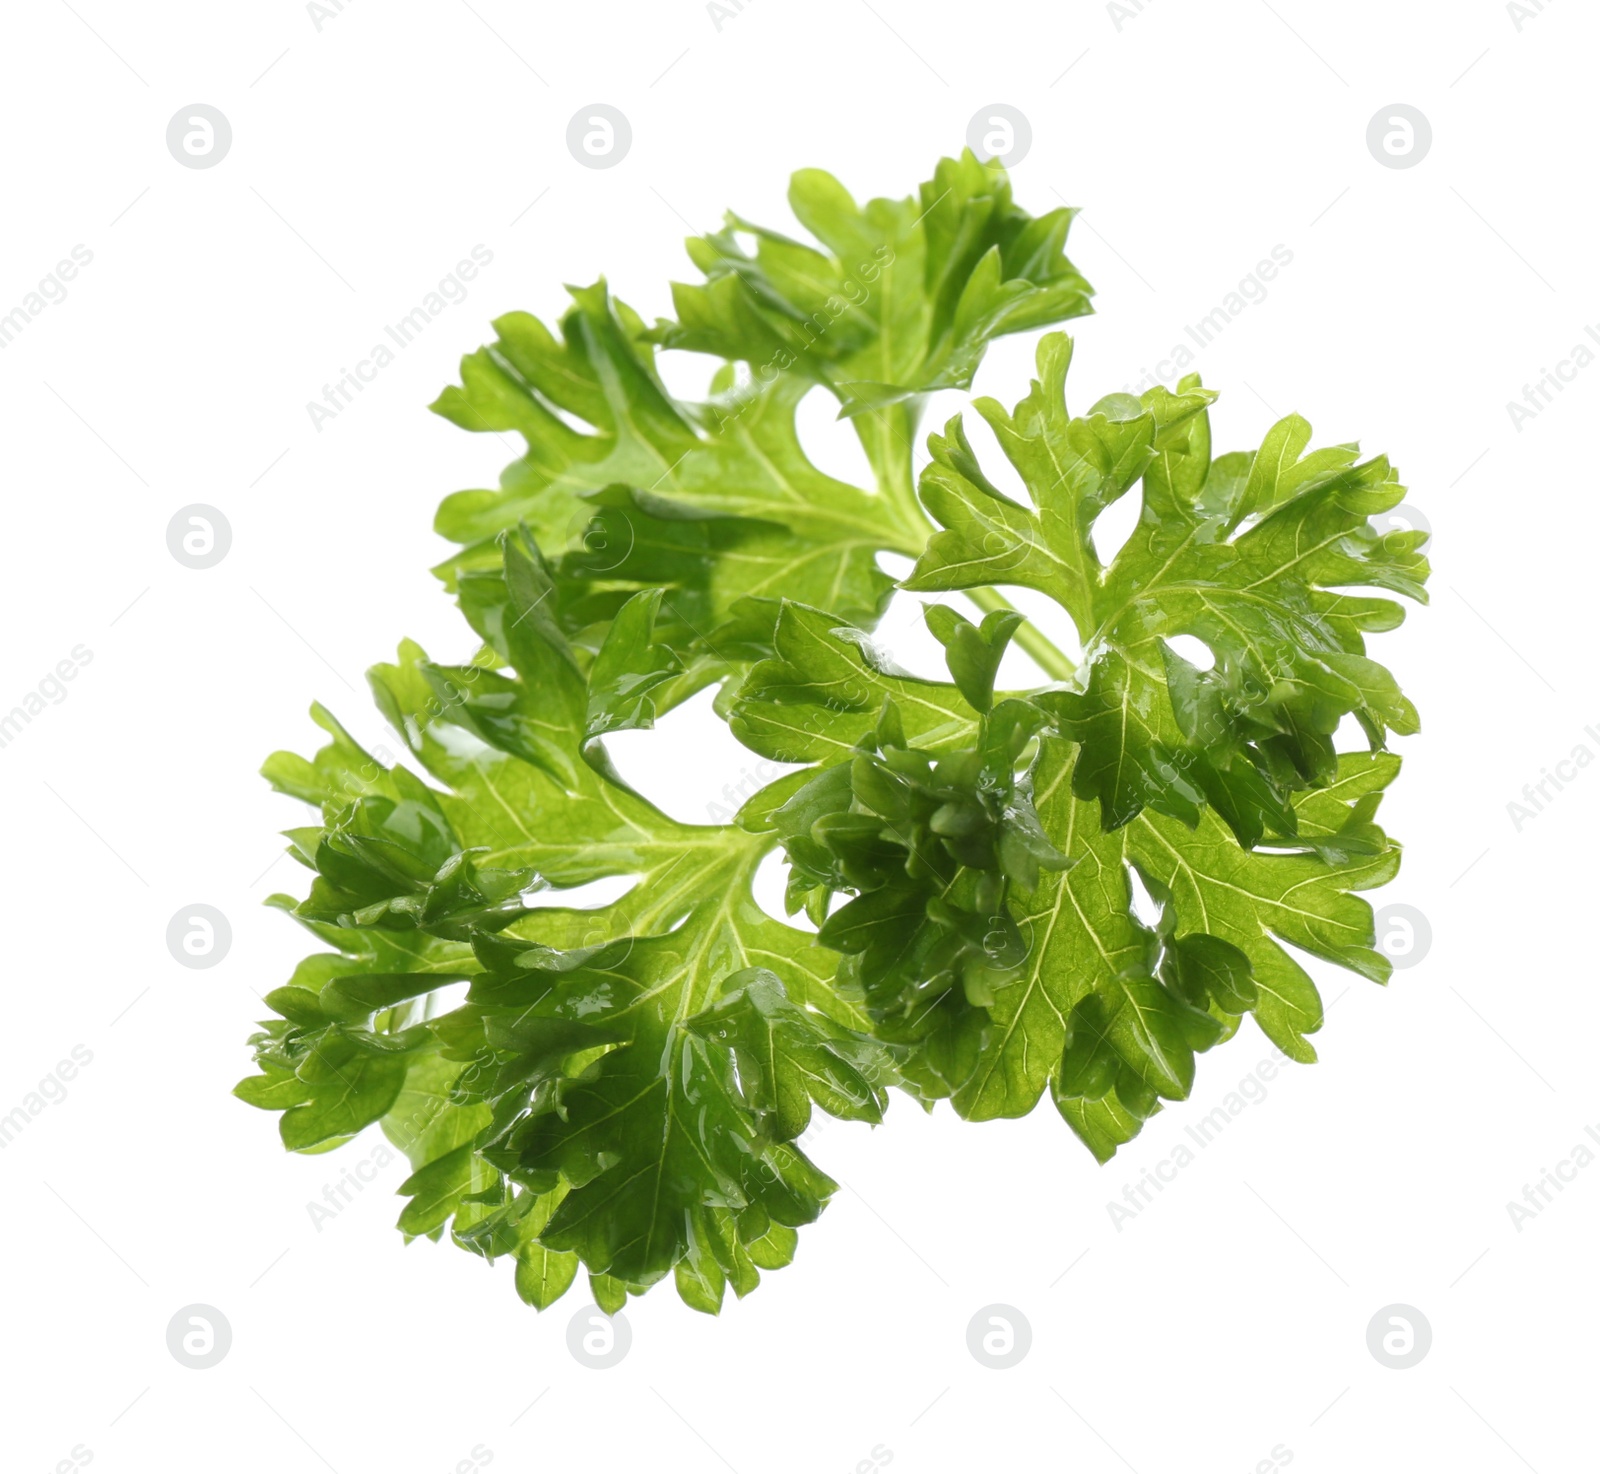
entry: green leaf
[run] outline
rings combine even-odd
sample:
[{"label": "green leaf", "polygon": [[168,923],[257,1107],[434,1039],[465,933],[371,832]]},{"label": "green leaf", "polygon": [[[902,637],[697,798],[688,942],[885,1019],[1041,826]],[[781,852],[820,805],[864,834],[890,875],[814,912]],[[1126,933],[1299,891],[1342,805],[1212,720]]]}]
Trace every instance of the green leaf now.
[{"label": "green leaf", "polygon": [[584,734],[586,743],[613,731],[653,727],[657,709],[652,693],[663,683],[682,673],[683,663],[671,650],[651,641],[664,590],[649,589],[632,596],[613,620],[591,670]]},{"label": "green leaf", "polygon": [[[1222,820],[1207,812],[1195,830],[1149,811],[1109,834],[1098,825],[1095,806],[1070,794],[1071,747],[1058,739],[1045,740],[1035,778],[1039,817],[1071,862],[1066,870],[1045,873],[1037,890],[1012,896],[1012,914],[1031,945],[1019,980],[1000,990],[990,1011],[994,1026],[954,1099],[958,1111],[973,1118],[1026,1114],[1048,1082],[1069,1121],[1101,1157],[1129,1138],[1158,1098],[1183,1099],[1194,1081],[1195,1055],[1232,1033],[1231,1018],[1250,1010],[1268,1037],[1293,1058],[1309,1062],[1316,1056],[1305,1036],[1321,1027],[1322,1008],[1314,983],[1283,946],[1285,942],[1381,982],[1389,963],[1374,949],[1371,907],[1351,893],[1384,883],[1398,868],[1398,849],[1366,820],[1370,850],[1351,856],[1242,850]],[[1389,755],[1345,756],[1337,783],[1296,800],[1305,831],[1340,832],[1392,778],[1398,765]],[[1159,938],[1133,916],[1130,876],[1136,871],[1169,908]],[[1128,1111],[1125,1071],[1132,1071],[1151,1095],[1143,1114]]]},{"label": "green leaf", "polygon": [[491,1113],[485,1105],[457,1098],[456,1087],[464,1068],[460,1063],[447,1059],[433,1042],[410,1056],[404,1085],[380,1125],[386,1137],[406,1154],[414,1169],[419,1169],[465,1145],[473,1144],[491,1120]]},{"label": "green leaf", "polygon": [[1071,795],[1072,749],[1060,739],[1045,739],[1034,776],[1034,801],[1045,829],[1068,860],[1067,868],[1043,873],[1036,888],[1012,895],[1010,911],[1029,949],[1018,980],[999,990],[989,1013],[992,1023],[982,1049],[954,1097],[957,1110],[971,1119],[1024,1115],[1032,1109],[1060,1064],[1070,1037],[1073,1011],[1086,996],[1102,997],[1109,1013],[1127,1001],[1131,980],[1148,975],[1154,939],[1132,913],[1132,895],[1120,837],[1102,832],[1093,809]]},{"label": "green leaf", "polygon": [[751,1109],[773,1117],[775,1138],[791,1142],[803,1133],[810,1122],[812,1101],[837,1118],[879,1123],[888,1098],[880,1081],[893,1076],[888,1055],[873,1039],[842,1028],[824,1016],[792,1004],[778,976],[763,968],[752,968],[723,979],[723,996],[714,1007],[689,1019],[684,1027],[733,1051],[738,1064],[740,1092]]},{"label": "green leaf", "polygon": [[236,1085],[233,1092],[238,1098],[261,1109],[282,1111],[309,1101],[311,1091],[293,1072],[280,1069],[266,1068],[262,1074],[245,1078]]},{"label": "green leaf", "polygon": [[[823,244],[820,250],[729,214],[724,231],[689,241],[690,256],[706,276],[706,284],[674,286],[676,322],[660,324],[654,336],[667,344],[786,370],[831,385],[851,414],[940,388],[965,387],[991,339],[1089,312],[1090,288],[1062,252],[1074,211],[1061,208],[1035,219],[1013,205],[1008,178],[999,164],[981,164],[969,150],[958,159],[944,159],[914,198],[856,203],[836,178],[820,170],[801,170],[792,179],[788,200],[798,220]],[[753,254],[743,249],[740,236],[753,237]]]},{"label": "green leaf", "polygon": [[473,1186],[475,1160],[471,1144],[466,1144],[436,1159],[407,1178],[396,1191],[412,1199],[400,1215],[398,1226],[408,1235],[424,1235],[442,1226],[453,1216],[463,1197]]},{"label": "green leaf", "polygon": [[908,733],[932,745],[969,739],[976,729],[976,713],[955,688],[900,673],[874,649],[860,630],[843,625],[831,614],[785,601],[773,634],[774,656],[751,669],[733,703],[729,726],[741,741],[765,757],[788,762],[835,761],[849,754],[875,726],[885,700],[893,700]]},{"label": "green leaf", "polygon": [[637,318],[601,284],[575,291],[558,339],[534,318],[516,312],[496,321],[497,342],[462,360],[462,386],[446,390],[433,408],[466,429],[521,432],[529,450],[503,474],[500,489],[459,492],[442,505],[436,527],[464,549],[437,570],[462,591],[471,572],[499,570],[498,538],[522,526],[550,556],[562,592],[548,614],[576,637],[596,615],[608,620],[632,591],[667,586],[673,648],[686,656],[715,657],[726,642],[716,634],[740,599],[791,596],[827,603],[853,620],[875,621],[892,586],[873,561],[880,548],[915,554],[923,533],[906,474],[890,489],[862,490],[817,470],[800,445],[794,418],[807,381],[782,374],[722,392],[701,405],[682,402],[665,393]]},{"label": "green leaf", "polygon": [[[833,1089],[822,1103],[844,1109],[851,1091],[866,1093],[851,1109],[879,1108],[881,1098],[857,1076],[871,1044],[786,1002],[791,992],[804,999],[817,985],[806,969],[813,943],[762,916],[748,896],[730,905],[726,896],[699,903],[679,927],[663,936],[639,936],[579,954],[508,942],[482,948],[490,972],[483,995],[520,1020],[580,1023],[617,1041],[579,1074],[556,1082],[559,1113],[518,1084],[504,1129],[485,1151],[511,1177],[536,1189],[559,1180],[572,1186],[541,1237],[547,1247],[577,1252],[589,1270],[643,1287],[662,1277],[690,1249],[687,1224],[697,1206],[728,1205],[794,1226],[813,1220],[834,1188],[796,1152],[780,1155],[763,1119],[776,1106],[750,1081],[740,1088],[727,1047],[706,1041],[707,1019],[740,1018],[716,1012],[725,988],[738,1000],[745,980],[720,962],[730,951],[766,959],[765,977],[783,988],[784,1006],[762,994],[784,1036],[785,1068],[808,1067],[817,1090]],[[855,1051],[822,1070],[814,1046],[819,1039]],[[713,893],[738,885],[734,872]],[[812,1037],[794,1031],[805,1023]]]},{"label": "green leaf", "polygon": [[993,704],[994,681],[1004,651],[1024,617],[1014,610],[996,610],[986,614],[980,626],[975,626],[948,606],[934,604],[925,607],[925,618],[930,630],[945,648],[947,664],[954,682],[970,706],[981,712],[988,712]]},{"label": "green leaf", "polygon": [[515,1278],[515,1288],[522,1301],[540,1310],[546,1309],[564,1294],[574,1281],[579,1267],[579,1260],[576,1254],[557,1252],[546,1248],[536,1239],[532,1239],[519,1250]]},{"label": "green leaf", "polygon": [[[1294,834],[1290,795],[1331,781],[1337,765],[1332,738],[1344,716],[1356,716],[1376,751],[1388,732],[1416,732],[1418,717],[1385,668],[1366,657],[1363,634],[1399,623],[1400,609],[1385,600],[1352,601],[1342,589],[1366,584],[1421,599],[1428,566],[1417,550],[1423,534],[1380,536],[1367,519],[1397,504],[1406,494],[1385,457],[1359,462],[1353,445],[1303,455],[1311,429],[1296,416],[1279,423],[1254,457],[1211,459],[1207,407],[1214,397],[1192,376],[1172,391],[1107,396],[1084,417],[1069,417],[1064,397],[1071,345],[1059,334],[1041,342],[1033,391],[1008,415],[991,400],[978,405],[1032,496],[1028,508],[1006,499],[985,479],[956,423],[936,440],[921,494],[942,525],[907,584],[912,588],[965,589],[996,581],[1034,588],[1060,601],[1078,629],[1087,657],[1076,686],[1040,697],[1081,750],[1073,782],[1078,796],[1098,799],[1106,828],[1120,827],[1147,807],[1192,826],[1203,804],[1220,813],[1243,845]],[[1137,483],[1142,486],[1142,517],[1109,566],[1098,558],[1091,536],[1096,517]],[[1168,643],[1180,635],[1197,639],[1212,652],[1210,669],[1194,667]]]},{"label": "green leaf", "polygon": [[[318,870],[311,897],[294,912],[340,951],[308,959],[276,1000],[287,1013],[256,1039],[262,1074],[240,1091],[257,1105],[285,1107],[284,1140],[300,1148],[346,1137],[380,1116],[415,1166],[400,1227],[409,1235],[437,1235],[447,1223],[457,1244],[488,1257],[516,1253],[523,1297],[547,1302],[584,1264],[599,1283],[642,1291],[690,1255],[695,1215],[732,1207],[738,1220],[717,1261],[737,1290],[752,1287],[757,1269],[742,1244],[815,1219],[834,1185],[768,1126],[789,1119],[797,1070],[827,1108],[859,1115],[882,1111],[883,1093],[862,1072],[884,1056],[852,1027],[862,1016],[831,988],[829,954],[808,936],[764,915],[749,888],[771,835],[738,826],[683,826],[619,784],[605,762],[582,761],[597,732],[642,719],[652,678],[673,664],[649,653],[656,594],[631,601],[585,674],[562,648],[559,627],[510,612],[536,605],[544,565],[522,538],[506,540],[500,577],[471,574],[478,631],[511,660],[511,673],[433,666],[414,645],[372,675],[379,702],[432,787],[401,768],[380,769],[360,798],[327,797],[323,828],[299,841]],[[724,981],[755,965],[782,989],[786,1004],[770,1013],[785,1071],[771,1098],[734,1074],[731,1054],[687,1025],[744,985]],[[539,711],[531,682],[563,691],[577,678],[585,720],[547,722],[539,751],[512,725],[472,708],[510,687],[502,712]],[[607,876],[635,877],[624,898],[604,908],[526,907],[521,896],[535,879],[571,886]],[[466,1003],[432,1017],[433,993],[457,978],[470,982]],[[441,700],[439,671],[463,687],[474,670],[502,684]],[[688,1270],[680,1278],[698,1304],[711,1292]]]},{"label": "green leaf", "polygon": [[309,1098],[286,1109],[279,1130],[286,1148],[301,1151],[335,1138],[350,1137],[381,1117],[393,1106],[406,1077],[406,1059],[361,1041],[346,1032],[329,1030],[299,1065],[296,1073]]},{"label": "green leaf", "polygon": [[[316,813],[285,836],[310,879],[304,899],[271,898],[319,940],[267,1002],[238,1099],[278,1114],[284,1146],[327,1152],[375,1123],[410,1163],[398,1228],[494,1262],[510,1258],[517,1296],[544,1310],[584,1273],[607,1314],[669,1277],[687,1306],[712,1315],[790,1262],[837,1186],[797,1145],[816,1107],[845,1120],[880,1121],[892,1086],[974,1121],[1027,1114],[1044,1096],[1100,1162],[1191,1093],[1205,1055],[1251,1018],[1288,1056],[1309,1062],[1324,1009],[1301,956],[1385,980],[1364,891],[1393,878],[1401,855],[1375,817],[1399,764],[1385,743],[1418,730],[1417,713],[1365,642],[1402,621],[1394,595],[1424,599],[1423,533],[1380,533],[1372,521],[1406,495],[1390,463],[1347,444],[1316,449],[1306,419],[1283,418],[1255,451],[1213,454],[1209,391],[1196,378],[1068,410],[1069,338],[1046,333],[1024,398],[975,402],[1023,490],[1008,496],[984,470],[958,414],[933,436],[920,482],[911,474],[916,421],[930,392],[967,387],[989,342],[1086,313],[1090,290],[1063,253],[1071,210],[1031,217],[1013,203],[1005,171],[967,155],[945,160],[911,198],[857,201],[821,170],[794,175],[789,200],[810,243],[732,217],[688,247],[704,281],[674,289],[677,320],[649,328],[601,282],[577,290],[555,329],[510,312],[433,408],[460,427],[523,437],[498,486],[448,496],[435,525],[457,548],[437,570],[468,625],[453,661],[408,640],[368,680],[401,754],[363,746],[320,705],[321,750],[268,758],[268,782]],[[735,777],[722,824],[682,824],[621,780],[605,747],[713,685],[711,709],[766,764],[796,765],[754,795]],[[901,588],[968,595],[979,617],[936,602],[924,610],[952,681],[904,672],[871,638],[896,586],[879,558],[916,560]],[[856,487],[822,470],[801,442],[799,408],[812,391],[832,395],[864,451],[872,484]],[[1078,640],[1064,652],[1006,602],[1004,586],[1027,587],[1060,605]],[[700,399],[667,392],[659,356],[680,348],[719,358]],[[782,924],[756,903],[757,875],[775,849],[787,859],[786,905],[816,930]],[[1011,639],[1055,679],[1037,691],[994,690]],[[1138,522],[1115,556],[1101,557],[1100,517],[1137,496]],[[597,906],[570,892],[598,881],[616,898]]]},{"label": "green leaf", "polygon": [[[1390,961],[1375,949],[1371,907],[1352,892],[1374,888],[1392,879],[1399,869],[1399,848],[1372,827],[1378,843],[1374,852],[1331,858],[1313,851],[1286,853],[1242,850],[1223,822],[1208,813],[1193,834],[1160,815],[1145,813],[1128,833],[1129,860],[1169,891],[1180,928],[1210,934],[1238,950],[1249,962],[1258,996],[1252,1011],[1263,1030],[1289,1057],[1309,1063],[1316,1053],[1305,1036],[1321,1028],[1323,1010],[1313,981],[1280,941],[1382,983],[1390,976]],[[1296,808],[1328,820],[1341,811],[1347,822],[1363,798],[1381,792],[1399,768],[1389,755],[1349,754],[1340,759],[1337,779],[1330,788],[1301,797]]]}]

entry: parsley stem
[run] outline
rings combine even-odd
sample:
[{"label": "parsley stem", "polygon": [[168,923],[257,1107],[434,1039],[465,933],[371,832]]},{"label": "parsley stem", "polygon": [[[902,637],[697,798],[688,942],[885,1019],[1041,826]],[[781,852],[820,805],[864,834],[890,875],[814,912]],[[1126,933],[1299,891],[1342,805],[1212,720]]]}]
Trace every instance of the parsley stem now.
[{"label": "parsley stem", "polygon": [[878,492],[884,499],[895,529],[904,535],[909,556],[917,557],[934,531],[917,498],[912,467],[913,436],[920,406],[913,401],[865,411],[853,417],[853,425],[874,473]]}]

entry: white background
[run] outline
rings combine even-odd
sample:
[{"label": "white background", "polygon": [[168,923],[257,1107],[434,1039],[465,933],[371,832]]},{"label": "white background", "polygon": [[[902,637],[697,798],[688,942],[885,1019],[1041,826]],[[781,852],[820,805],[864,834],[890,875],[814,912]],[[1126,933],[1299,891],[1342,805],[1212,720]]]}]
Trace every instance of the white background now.
[{"label": "white background", "polygon": [[[495,1467],[841,1472],[891,1450],[893,1470],[1043,1469],[1240,1474],[1291,1450],[1296,1471],[1591,1469],[1598,1166],[1517,1231],[1505,1207],[1598,1124],[1591,916],[1600,769],[1587,768],[1518,833],[1506,806],[1600,724],[1592,673],[1597,365],[1518,431],[1505,406],[1596,323],[1593,72],[1600,18],[1574,0],[1517,23],[1500,2],[1150,1],[1117,24],[1104,5],[754,0],[719,28],[695,0],[530,8],[506,0],[354,1],[318,29],[303,5],[28,1],[6,7],[1,314],[81,242],[94,261],[0,353],[6,526],[0,709],[10,709],[80,643],[93,659],[1,755],[8,929],[0,1114],[79,1045],[94,1061],[3,1150],[4,1468],[27,1474],[91,1450],[96,1470],[444,1471],[491,1450]],[[1098,288],[1098,316],[1076,325],[1075,407],[1133,381],[1279,243],[1294,262],[1201,356],[1221,449],[1253,446],[1277,411],[1394,456],[1435,534],[1433,604],[1377,645],[1425,717],[1383,818],[1408,847],[1401,877],[1383,896],[1429,918],[1432,949],[1384,990],[1321,967],[1330,1013],[1316,1067],[1291,1069],[1120,1233],[1106,1207],[1270,1051],[1254,1028],[1202,1063],[1198,1089],[1101,1170],[1046,1105],[1025,1121],[970,1126],[899,1100],[878,1132],[828,1123],[814,1147],[844,1188],[786,1269],[712,1321],[661,1289],[629,1305],[633,1350],[615,1370],[584,1369],[565,1347],[584,1286],[541,1317],[515,1300],[510,1271],[394,1232],[398,1163],[318,1233],[305,1206],[372,1144],[305,1159],[281,1151],[272,1119],[230,1098],[260,994],[284,980],[306,941],[260,899],[303,883],[274,833],[304,818],[255,775],[270,750],[316,744],[305,706],[322,698],[369,744],[387,741],[360,674],[408,634],[445,659],[468,653],[467,630],[427,570],[446,550],[429,529],[440,496],[491,480],[515,449],[424,412],[501,310],[561,311],[562,285],[604,274],[647,318],[666,311],[684,237],[728,208],[783,227],[789,170],[827,166],[861,197],[908,193],[991,102],[1022,109],[1034,138],[1013,178],[1026,208],[1084,205],[1070,253]],[[675,813],[696,819],[748,761],[699,704],[619,749],[625,769]],[[316,431],[304,407],[480,242],[495,262],[349,409]],[[582,169],[564,146],[569,117],[599,100],[628,114],[635,141],[618,168]],[[200,901],[231,919],[232,951],[211,971],[180,968],[165,949],[168,918]],[[220,566],[197,573],[167,553],[168,519],[194,501],[223,509],[235,541]],[[168,119],[194,101],[226,114],[234,144],[215,169],[181,169],[164,146]],[[1369,118],[1395,101],[1422,109],[1435,140],[1417,168],[1381,168],[1365,146]],[[1008,1372],[980,1367],[965,1347],[968,1319],[995,1301],[1027,1315],[1032,1352]],[[195,1372],[167,1353],[167,1321],[194,1301],[221,1309],[235,1340],[220,1366]],[[1435,1338],[1420,1366],[1395,1372],[1368,1354],[1367,1322],[1394,1301],[1422,1310]],[[1010,401],[1025,393],[1031,342],[992,350],[976,387]],[[884,642],[915,663],[914,609],[895,606]],[[825,465],[848,463],[821,415],[809,417]]]}]

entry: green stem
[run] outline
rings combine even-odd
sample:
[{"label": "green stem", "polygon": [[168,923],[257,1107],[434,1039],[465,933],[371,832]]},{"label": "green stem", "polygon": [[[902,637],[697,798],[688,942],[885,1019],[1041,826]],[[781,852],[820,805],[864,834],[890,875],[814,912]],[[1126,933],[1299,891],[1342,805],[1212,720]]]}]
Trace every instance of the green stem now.
[{"label": "green stem", "polygon": [[854,416],[852,423],[874,473],[878,491],[883,498],[893,528],[913,558],[921,552],[933,530],[917,499],[912,468],[913,437],[920,407],[914,401],[891,405]]},{"label": "green stem", "polygon": [[[1077,664],[1042,633],[1030,620],[1019,626],[1014,639],[1053,680],[1071,681],[1077,673]],[[987,612],[1017,607],[997,589],[985,586],[962,591],[981,609]]]}]

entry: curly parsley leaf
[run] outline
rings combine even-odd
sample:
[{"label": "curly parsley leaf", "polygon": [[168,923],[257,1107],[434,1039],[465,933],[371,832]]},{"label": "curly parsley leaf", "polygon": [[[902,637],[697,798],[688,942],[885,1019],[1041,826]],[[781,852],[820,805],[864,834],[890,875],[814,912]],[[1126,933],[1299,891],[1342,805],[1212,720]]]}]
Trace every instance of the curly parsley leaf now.
[{"label": "curly parsley leaf", "polygon": [[1091,289],[1063,252],[1074,211],[1062,207],[1036,219],[1014,206],[1005,172],[966,151],[960,159],[945,159],[913,198],[856,203],[838,179],[820,170],[801,170],[792,180],[788,201],[797,218],[822,246],[821,250],[729,214],[723,231],[689,241],[690,254],[706,283],[674,286],[675,322],[660,324],[654,336],[668,344],[792,373],[830,385],[850,414],[901,402],[934,389],[966,387],[991,339],[1088,313]]},{"label": "curly parsley leaf", "polygon": [[[646,721],[650,692],[676,672],[649,641],[657,590],[631,599],[593,660],[582,660],[562,635],[559,595],[532,541],[506,538],[500,570],[462,573],[460,602],[487,645],[475,663],[441,667],[411,645],[371,675],[378,700],[420,770],[377,762],[323,714],[334,740],[310,762],[280,753],[266,771],[285,792],[322,805],[322,827],[295,833],[293,853],[316,872],[307,898],[294,913],[339,950],[309,959],[268,1002],[281,1014],[255,1038],[259,1070],[237,1092],[254,1105],[283,1111],[282,1138],[293,1149],[323,1148],[379,1120],[413,1156],[400,1227],[409,1235],[440,1235],[489,1258],[514,1255],[523,1298],[545,1304],[584,1264],[607,1296],[637,1292],[673,1272],[700,1308],[710,1308],[721,1283],[748,1290],[761,1263],[788,1262],[791,1230],[815,1219],[835,1187],[795,1146],[798,1077],[821,1106],[856,1119],[879,1119],[890,1063],[831,985],[831,955],[809,935],[770,919],[749,889],[769,838],[740,826],[689,826],[670,819],[620,782],[603,753],[603,733]],[[589,910],[532,904],[543,885],[568,887],[616,875],[634,878],[621,900]],[[466,981],[466,1001],[435,1016],[428,1007],[440,986]],[[754,1009],[772,1030],[764,1051],[744,1011]],[[754,1065],[764,1058],[778,1071],[765,1086]]]},{"label": "curly parsley leaf", "polygon": [[[1009,414],[991,399],[976,404],[1030,491],[1032,506],[1012,502],[985,478],[957,420],[932,441],[934,464],[924,476],[923,499],[945,530],[934,536],[906,587],[947,591],[1010,583],[1048,593],[1070,614],[1087,656],[1078,688],[1040,697],[1080,747],[1072,781],[1078,796],[1098,799],[1107,829],[1127,823],[1148,806],[1192,826],[1204,805],[1221,814],[1244,846],[1295,835],[1294,792],[1333,781],[1338,765],[1333,738],[1343,718],[1354,715],[1376,749],[1388,734],[1417,731],[1417,714],[1388,671],[1365,654],[1365,634],[1395,627],[1402,612],[1390,599],[1354,596],[1343,590],[1366,585],[1424,600],[1423,532],[1379,534],[1367,519],[1399,503],[1405,492],[1385,457],[1362,461],[1348,444],[1304,455],[1311,429],[1296,416],[1275,425],[1258,453],[1212,459],[1208,407],[1214,398],[1192,375],[1172,390],[1106,397],[1080,418],[1069,416],[1064,395],[1071,340],[1054,333],[1041,342],[1033,391]],[[1108,567],[1099,562],[1090,533],[1101,511],[1140,484],[1141,520]],[[1201,640],[1213,658],[1207,670],[1190,663],[1169,643],[1178,635]]]},{"label": "curly parsley leaf", "polygon": [[[910,442],[927,392],[966,385],[991,340],[1086,313],[1090,290],[1063,253],[1071,210],[1033,218],[1014,206],[1005,172],[968,154],[942,163],[913,199],[855,202],[832,176],[803,170],[789,197],[814,246],[735,218],[689,247],[705,282],[675,289],[676,320],[649,328],[601,282],[579,290],[555,330],[512,312],[433,408],[459,426],[523,438],[498,487],[447,497],[435,525],[458,548],[438,569],[479,643],[465,662],[439,663],[410,641],[369,680],[405,758],[379,761],[319,706],[311,713],[329,739],[311,758],[275,753],[262,772],[319,818],[287,835],[311,879],[305,898],[273,897],[323,944],[272,993],[238,1097],[277,1116],[286,1147],[320,1153],[376,1124],[409,1161],[398,1228],[513,1265],[516,1294],[542,1310],[586,1272],[595,1302],[609,1312],[670,1275],[685,1303],[709,1314],[786,1264],[836,1188],[797,1143],[816,1111],[876,1124],[892,1087],[975,1120],[1024,1115],[1045,1096],[1102,1162],[1193,1087],[1202,1054],[1232,1038],[1248,1014],[1288,1057],[1310,1061],[1323,1007],[1300,953],[1384,981],[1364,892],[1394,877],[1400,852],[1374,819],[1399,765],[1386,740],[1416,730],[1417,714],[1364,642],[1401,621],[1394,594],[1423,599],[1422,534],[1379,534],[1370,521],[1404,495],[1390,464],[1346,444],[1313,451],[1309,424],[1290,415],[1251,453],[1211,454],[1210,392],[1196,379],[1067,411],[1068,338],[1044,336],[1032,390],[1014,409],[976,402],[1028,493],[1014,501],[987,477],[957,417],[929,439],[932,461],[914,482]],[[763,758],[799,765],[718,826],[676,822],[621,778],[605,746],[716,682],[716,713]],[[937,601],[924,610],[951,680],[901,671],[870,637],[896,585],[878,564],[884,552],[917,560],[903,589],[969,596],[979,620]],[[797,407],[817,389],[834,396],[865,450],[874,485],[857,488],[820,470],[798,438]],[[1066,611],[1083,653],[1061,652],[998,591],[1014,584],[1044,593]],[[700,402],[667,392],[657,355],[678,348],[723,359]],[[784,925],[755,902],[756,869],[775,848],[788,859],[787,903],[817,930]],[[1137,490],[1139,523],[1109,561],[1094,540],[1100,514]],[[1054,678],[1037,690],[995,689],[1012,642]],[[578,906],[563,892],[605,880],[622,888],[607,904]],[[1353,725],[1368,751],[1337,745]]]},{"label": "curly parsley leaf", "polygon": [[[927,611],[956,685],[889,683],[855,653],[857,637],[802,611],[784,610],[809,643],[753,669],[732,706],[733,730],[759,751],[829,764],[773,816],[791,863],[789,904],[824,920],[819,937],[845,954],[840,974],[860,987],[879,1034],[914,1048],[902,1072],[973,1120],[1027,1113],[1048,1088],[1068,1123],[1104,1159],[1165,1101],[1190,1094],[1198,1055],[1232,1035],[1247,1012],[1288,1056],[1309,1062],[1323,1007],[1293,948],[1384,981],[1369,907],[1354,894],[1392,879],[1400,853],[1372,821],[1382,791],[1398,770],[1384,737],[1416,730],[1416,714],[1385,670],[1365,656],[1364,635],[1399,623],[1398,605],[1343,592],[1361,584],[1423,597],[1419,534],[1379,535],[1368,520],[1404,495],[1386,459],[1360,462],[1352,445],[1306,455],[1310,428],[1294,417],[1274,428],[1259,454],[1211,459],[1208,409],[1215,396],[1192,380],[1136,398],[1113,395],[1074,419],[1064,403],[1070,341],[1053,334],[1039,348],[1040,379],[1014,412],[977,402],[1031,494],[1028,506],[1009,499],[984,475],[957,419],[932,439],[922,498],[941,525],[905,586],[976,592],[1007,582],[1050,594],[1075,622],[1086,654],[1073,680],[992,702],[999,652],[1020,621],[1003,609],[976,626],[941,605]],[[982,771],[987,785],[942,809],[932,828],[984,836],[987,845],[930,852],[916,825],[932,817],[922,776]],[[1138,487],[1142,516],[1123,549],[1103,565],[1091,535],[1101,512]],[[1347,715],[1367,734],[1370,753],[1337,753],[1333,735]],[[968,723],[901,722],[905,696],[922,712],[968,708]],[[1183,634],[1203,640],[1214,660],[1202,671],[1169,643]],[[810,712],[805,741],[774,737],[778,715]],[[1031,874],[1007,864],[993,836],[1008,834]],[[1136,888],[1160,902],[1159,925],[1140,919]],[[872,714],[888,697],[893,735]]]},{"label": "curly parsley leaf", "polygon": [[528,453],[507,468],[497,491],[464,491],[445,499],[436,530],[464,547],[439,570],[449,580],[498,563],[497,537],[524,524],[550,557],[553,575],[563,585],[569,636],[592,641],[633,592],[668,587],[668,613],[678,626],[677,647],[700,656],[713,651],[739,600],[788,594],[827,603],[853,619],[875,621],[893,586],[873,561],[879,549],[918,552],[921,533],[901,504],[817,470],[799,444],[794,414],[809,385],[790,377],[725,393],[697,406],[675,400],[663,388],[637,318],[601,284],[576,291],[558,338],[528,314],[512,313],[496,321],[497,341],[462,360],[462,386],[447,389],[433,408],[465,429],[520,432]]}]

